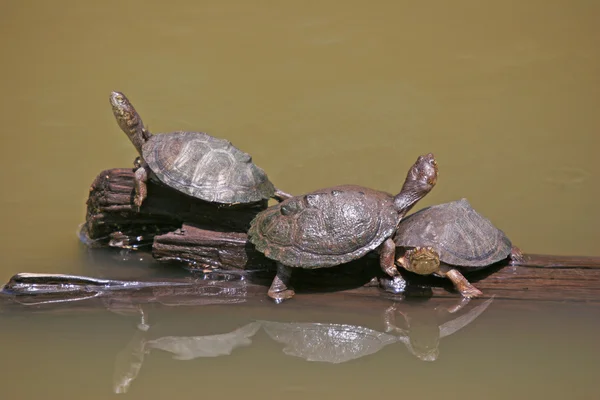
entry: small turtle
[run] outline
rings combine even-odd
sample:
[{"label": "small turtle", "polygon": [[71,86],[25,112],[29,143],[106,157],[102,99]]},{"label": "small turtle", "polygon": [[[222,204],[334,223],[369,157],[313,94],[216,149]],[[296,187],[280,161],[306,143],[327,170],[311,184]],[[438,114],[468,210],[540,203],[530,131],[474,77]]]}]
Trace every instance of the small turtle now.
[{"label": "small turtle", "polygon": [[429,192],[437,182],[438,168],[432,153],[419,157],[408,173],[401,191],[397,196],[360,186],[347,185],[321,189],[305,195],[290,198],[261,212],[253,219],[248,233],[250,241],[266,256],[278,262],[277,274],[268,292],[269,296],[278,302],[293,297],[294,291],[289,284],[292,268],[317,268],[330,267],[355,260],[375,249],[379,250],[381,267],[393,280],[387,282],[386,290],[404,289],[405,283],[394,264],[395,256],[395,246],[392,237],[400,221],[412,206]]},{"label": "small turtle", "polygon": [[202,132],[186,132],[182,131],[153,135],[145,128],[141,118],[125,95],[119,92],[112,92],[110,97],[113,113],[120,127],[127,135],[140,155],[135,161],[135,204],[139,209],[147,195],[146,180],[150,178],[186,194],[206,201],[225,204],[255,203],[272,197],[280,201],[292,196],[275,188],[263,170],[254,164],[250,155],[238,149],[227,140],[216,138]]},{"label": "small turtle", "polygon": [[397,264],[409,271],[422,275],[432,274],[449,278],[462,296],[469,298],[481,296],[482,292],[469,283],[459,270],[470,271],[483,268],[507,258],[516,262],[523,260],[521,251],[512,245],[507,236],[487,219],[475,211],[466,199],[425,208],[407,217],[400,223],[394,240],[401,256],[396,260]]}]

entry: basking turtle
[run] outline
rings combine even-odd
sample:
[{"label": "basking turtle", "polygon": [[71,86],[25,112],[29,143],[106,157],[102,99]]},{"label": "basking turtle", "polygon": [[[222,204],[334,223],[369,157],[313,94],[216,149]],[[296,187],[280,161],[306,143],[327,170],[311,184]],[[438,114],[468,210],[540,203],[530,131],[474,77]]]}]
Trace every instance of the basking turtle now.
[{"label": "basking turtle", "polygon": [[127,135],[140,155],[135,162],[135,205],[139,208],[147,195],[146,180],[150,178],[186,194],[206,201],[225,204],[252,203],[273,197],[280,201],[292,196],[275,188],[263,170],[254,164],[250,155],[240,150],[224,139],[219,139],[202,132],[186,132],[182,131],[153,135],[145,128],[140,116],[125,95],[119,92],[112,92],[110,97],[113,113],[120,127]]},{"label": "basking turtle", "polygon": [[475,211],[466,199],[425,208],[405,218],[399,226],[394,240],[402,255],[396,260],[397,264],[409,271],[423,275],[433,274],[449,278],[462,296],[470,298],[479,296],[483,293],[469,283],[459,270],[468,271],[480,269],[507,258],[513,261],[519,261],[523,258],[520,250],[512,245],[507,236],[487,219]]},{"label": "basking turtle", "polygon": [[316,268],[331,267],[357,259],[375,249],[379,249],[381,269],[395,279],[389,283],[388,289],[403,288],[405,283],[394,264],[395,256],[395,246],[392,237],[400,221],[412,206],[434,188],[439,170],[432,153],[419,157],[408,173],[401,191],[397,196],[360,186],[347,185],[321,189],[305,195],[290,198],[261,212],[253,219],[248,233],[250,241],[266,256],[278,262],[277,274],[268,292],[269,296],[279,302],[292,297],[294,292],[289,283],[292,268]]}]

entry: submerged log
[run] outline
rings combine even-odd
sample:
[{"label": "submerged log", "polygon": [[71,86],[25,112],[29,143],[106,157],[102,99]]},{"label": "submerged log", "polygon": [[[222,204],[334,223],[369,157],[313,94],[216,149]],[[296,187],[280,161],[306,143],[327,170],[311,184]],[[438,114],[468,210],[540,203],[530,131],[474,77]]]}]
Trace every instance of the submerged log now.
[{"label": "submerged log", "polygon": [[115,247],[133,247],[137,244],[151,243],[154,234],[172,231],[182,226],[183,221],[200,226],[204,226],[217,231],[245,232],[254,216],[267,206],[267,201],[246,205],[225,206],[196,199],[162,185],[148,182],[148,197],[144,202],[139,212],[135,211],[133,202],[134,192],[134,174],[132,169],[112,169],[101,172],[91,185],[87,206],[86,220],[81,232],[83,240],[100,245],[105,245],[109,243]]}]

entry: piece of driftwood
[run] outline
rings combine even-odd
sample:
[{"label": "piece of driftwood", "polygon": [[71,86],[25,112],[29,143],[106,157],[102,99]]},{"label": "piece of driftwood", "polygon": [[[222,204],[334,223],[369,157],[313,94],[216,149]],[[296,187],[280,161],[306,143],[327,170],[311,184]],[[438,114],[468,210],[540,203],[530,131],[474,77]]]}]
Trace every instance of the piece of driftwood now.
[{"label": "piece of driftwood", "polygon": [[275,269],[275,263],[256,250],[252,244],[248,242],[246,234],[237,232],[220,232],[199,228],[185,223],[181,229],[164,234],[155,236],[152,251],[154,258],[160,261],[180,261],[188,263],[192,266],[210,267],[229,270],[234,269]]},{"label": "piece of driftwood", "polygon": [[139,244],[150,243],[155,234],[173,231],[181,226],[183,221],[215,230],[239,232],[245,232],[254,216],[267,206],[267,201],[246,205],[225,206],[196,199],[164,186],[152,182],[148,182],[148,197],[138,212],[134,210],[133,200],[134,194],[134,174],[132,168],[126,169],[113,169],[102,171],[92,183],[87,204],[86,221],[81,229],[82,239],[90,244],[103,245],[109,244],[115,247],[134,247]]}]

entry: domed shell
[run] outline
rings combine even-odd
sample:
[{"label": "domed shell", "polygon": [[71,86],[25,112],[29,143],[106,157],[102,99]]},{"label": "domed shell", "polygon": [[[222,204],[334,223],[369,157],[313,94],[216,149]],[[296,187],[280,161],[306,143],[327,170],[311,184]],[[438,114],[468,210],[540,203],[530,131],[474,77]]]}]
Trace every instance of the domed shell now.
[{"label": "domed shell", "polygon": [[230,204],[255,202],[270,198],[276,190],[264,171],[253,163],[250,155],[238,149],[227,140],[216,138],[201,132],[174,132],[170,133],[153,135],[143,146],[143,157],[155,176],[163,183],[186,194],[206,201]]},{"label": "domed shell", "polygon": [[433,247],[438,253],[442,262],[453,265],[468,267],[483,267],[507,258],[511,251],[512,246],[511,242],[502,231],[497,228],[487,219],[475,211],[466,199],[425,208],[403,219],[398,228],[394,241],[398,247]]},{"label": "domed shell", "polygon": [[393,205],[393,197],[386,193],[358,186],[337,186],[288,199],[259,213],[252,222],[248,233],[250,241],[266,256],[290,267],[313,268],[330,267],[357,259],[379,246],[384,240],[392,235],[398,223],[399,216]]}]

